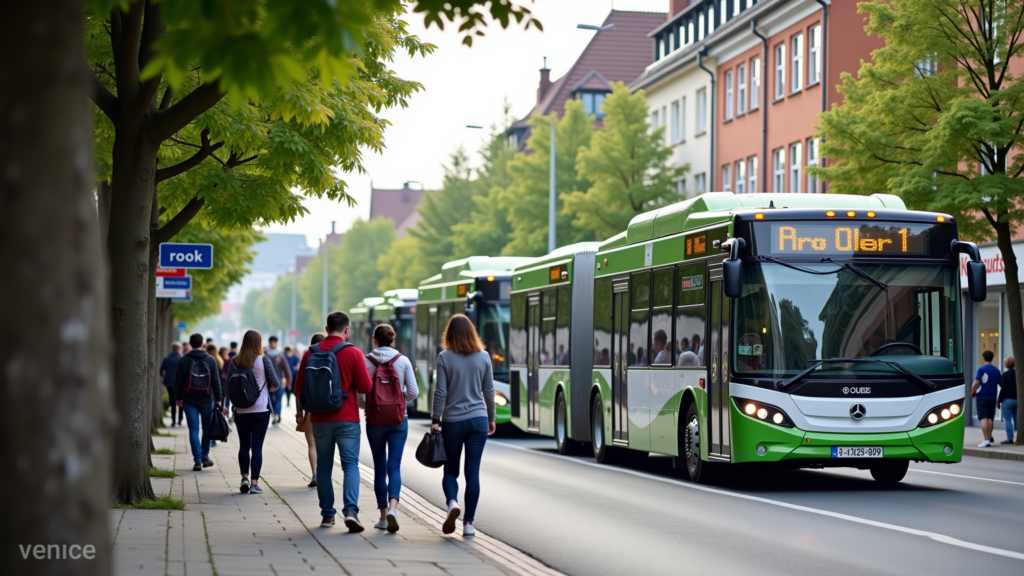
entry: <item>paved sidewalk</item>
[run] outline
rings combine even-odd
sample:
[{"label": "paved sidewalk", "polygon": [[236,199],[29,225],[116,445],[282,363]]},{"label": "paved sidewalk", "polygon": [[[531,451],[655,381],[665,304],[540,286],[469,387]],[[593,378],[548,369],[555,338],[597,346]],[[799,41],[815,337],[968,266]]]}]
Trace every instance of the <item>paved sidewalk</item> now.
[{"label": "paved sidewalk", "polygon": [[[265,491],[261,496],[238,493],[237,435],[234,427],[228,444],[221,443],[210,452],[216,466],[193,473],[186,428],[166,428],[174,436],[153,438],[156,446],[174,448],[175,456],[153,456],[156,467],[174,468],[180,476],[172,480],[153,479],[158,494],[185,500],[185,511],[112,510],[110,515],[114,539],[115,574],[124,576],[129,574],[250,576],[260,574],[392,574],[396,575],[459,574],[472,575],[559,574],[542,563],[482,533],[464,538],[460,530],[447,537],[440,533],[444,512],[404,487],[400,512],[401,530],[394,535],[371,527],[379,516],[374,502],[371,469],[361,468],[360,518],[367,530],[360,534],[349,534],[340,520],[334,528],[321,529],[316,489],[307,488],[309,466],[304,437],[295,431],[288,418],[268,431],[260,482]],[[341,496],[341,471],[336,461],[334,479],[339,505]],[[403,466],[419,466],[413,458],[407,458]]]},{"label": "paved sidewalk", "polygon": [[993,433],[996,442],[987,448],[981,448],[977,445],[983,441],[982,432],[980,426],[973,427],[969,426],[965,428],[965,434],[963,454],[967,456],[1024,461],[1024,446],[1008,445],[1000,444],[1006,437],[1006,431],[1004,423],[1000,421],[996,423]]}]

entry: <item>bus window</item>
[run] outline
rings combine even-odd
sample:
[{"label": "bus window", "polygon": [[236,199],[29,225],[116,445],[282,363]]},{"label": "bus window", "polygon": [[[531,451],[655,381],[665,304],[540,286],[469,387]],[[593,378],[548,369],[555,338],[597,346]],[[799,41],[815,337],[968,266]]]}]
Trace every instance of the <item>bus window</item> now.
[{"label": "bus window", "polygon": [[557,365],[567,366],[570,362],[570,352],[571,290],[569,286],[562,286],[558,288],[558,302],[556,328],[556,340],[557,350],[554,363]]},{"label": "bus window", "polygon": [[439,304],[437,307],[437,324],[436,349],[435,356],[439,354],[444,349],[443,338],[445,332],[452,315],[452,304]]},{"label": "bus window", "polygon": [[649,271],[633,275],[631,289],[632,301],[630,321],[629,342],[627,357],[627,366],[646,366],[650,365],[648,334],[650,315],[650,305],[651,301],[650,287],[651,275]]},{"label": "bus window", "polygon": [[541,304],[542,314],[540,346],[540,365],[553,365],[555,362],[555,325],[557,310],[557,291],[554,289],[549,289],[542,292],[542,302]]},{"label": "bus window", "polygon": [[428,307],[425,305],[417,306],[416,317],[416,359],[420,361],[428,361],[431,356],[430,352],[429,335]]},{"label": "bus window", "polygon": [[526,347],[527,343],[526,330],[526,294],[517,294],[512,296],[511,301],[510,323],[509,346],[509,364],[526,364]]},{"label": "bus window", "polygon": [[610,366],[611,360],[612,298],[612,284],[610,278],[600,278],[595,281],[594,306],[593,322],[594,326],[594,366]]},{"label": "bus window", "polygon": [[672,314],[674,275],[674,270],[670,269],[654,271],[651,351],[651,365],[671,366],[673,362],[673,350],[677,347],[672,339]]}]

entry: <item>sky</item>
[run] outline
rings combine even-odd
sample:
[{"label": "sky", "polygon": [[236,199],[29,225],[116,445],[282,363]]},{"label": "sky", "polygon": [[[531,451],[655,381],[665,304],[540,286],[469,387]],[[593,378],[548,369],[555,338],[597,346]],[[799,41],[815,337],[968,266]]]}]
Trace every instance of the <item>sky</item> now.
[{"label": "sky", "polygon": [[[393,124],[385,132],[386,150],[381,154],[364,152],[363,163],[367,173],[345,175],[350,194],[358,201],[356,207],[326,200],[306,199],[304,204],[310,213],[293,223],[269,225],[263,231],[305,234],[310,245],[315,247],[336,221],[337,232],[344,232],[356,219],[368,217],[371,182],[378,188],[401,188],[406,181],[427,189],[439,189],[443,175],[443,167],[452,153],[462,146],[473,158],[485,142],[490,127],[501,123],[504,100],[511,104],[511,115],[516,118],[524,117],[535,104],[540,70],[546,57],[553,81],[566,73],[596,32],[576,28],[578,23],[601,25],[611,9],[658,12],[668,12],[669,0],[517,0],[517,4],[528,6],[544,28],[543,32],[512,24],[504,31],[496,22],[487,27],[484,37],[476,37],[471,48],[461,44],[462,36],[452,25],[441,31],[434,27],[424,29],[422,17],[412,14],[406,16],[410,32],[438,47],[434,53],[425,57],[409,58],[405,53],[397,56],[392,68],[400,77],[421,82],[425,89],[411,96],[408,107],[382,111],[381,115]],[[468,129],[467,125],[484,126],[484,130]]]}]

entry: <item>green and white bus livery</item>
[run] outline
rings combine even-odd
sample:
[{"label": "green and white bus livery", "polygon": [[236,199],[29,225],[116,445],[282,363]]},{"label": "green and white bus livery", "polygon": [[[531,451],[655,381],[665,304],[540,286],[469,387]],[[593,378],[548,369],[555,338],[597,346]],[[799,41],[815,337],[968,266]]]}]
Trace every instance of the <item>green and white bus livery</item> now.
[{"label": "green and white bus livery", "polygon": [[496,392],[496,421],[499,425],[510,421],[508,374],[509,303],[512,267],[528,259],[512,257],[490,257],[474,256],[443,264],[441,273],[420,282],[417,301],[416,338],[416,368],[419,373],[429,377],[427,386],[423,387],[416,402],[416,411],[429,414],[431,410],[436,358],[442,349],[442,336],[453,313],[464,313],[472,320],[491,358]]},{"label": "green and white bus livery", "polygon": [[[770,463],[795,467],[847,466],[870,470],[876,481],[901,481],[911,461],[960,462],[963,442],[964,368],[962,350],[959,253],[968,253],[967,272],[971,300],[984,300],[984,268],[975,245],[958,240],[954,219],[945,214],[909,211],[896,196],[788,195],[712,193],[637,216],[623,233],[604,242],[596,252],[592,285],[592,328],[587,332],[574,316],[562,321],[573,328],[563,336],[573,354],[568,384],[563,392],[567,439],[590,443],[596,460],[603,461],[629,451],[670,455],[696,481],[705,481],[720,463]],[[512,312],[512,357],[528,357],[535,339],[544,347],[546,312],[534,315],[530,306],[525,266],[521,292],[516,268]],[[520,394],[518,412],[538,417],[513,419],[523,429],[558,435],[559,396]],[[586,380],[576,376],[586,365],[576,357],[581,341],[591,348],[592,367]],[[570,282],[585,281],[579,272]],[[571,303],[572,315],[582,311]]]}]

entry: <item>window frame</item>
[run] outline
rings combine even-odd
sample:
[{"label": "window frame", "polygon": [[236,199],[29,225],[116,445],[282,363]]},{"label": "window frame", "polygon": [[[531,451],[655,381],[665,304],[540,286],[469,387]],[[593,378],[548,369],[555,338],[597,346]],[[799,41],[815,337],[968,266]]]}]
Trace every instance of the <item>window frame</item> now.
[{"label": "window frame", "polygon": [[800,32],[791,37],[791,68],[790,93],[796,93],[803,89],[804,69],[804,34]]},{"label": "window frame", "polygon": [[781,193],[785,192],[785,177],[787,168],[785,155],[786,153],[786,147],[781,147],[773,150],[772,166],[773,168],[773,193]]},{"label": "window frame", "polygon": [[680,109],[680,100],[675,100],[670,103],[671,117],[671,134],[670,139],[672,144],[676,144],[682,140],[680,126],[681,126],[680,117],[681,110]]},{"label": "window frame", "polygon": [[808,68],[808,86],[818,84],[821,80],[821,23],[810,26],[808,44],[809,49]]},{"label": "window frame", "polygon": [[707,133],[708,127],[707,88],[705,87],[697,90],[697,135]]},{"label": "window frame", "polygon": [[[674,335],[675,323],[675,291],[676,265],[670,265],[651,270],[651,292],[649,321],[649,344],[653,344],[655,329],[655,316],[659,310],[663,311],[667,308],[669,321],[668,342],[669,364],[653,364],[653,357],[648,367],[658,369],[670,369],[674,367],[675,357],[675,339]],[[667,272],[671,273],[669,304],[657,305],[656,300],[655,285],[657,274]]]},{"label": "window frame", "polygon": [[724,164],[722,167],[722,188],[721,188],[723,192],[732,192],[731,164]]},{"label": "window frame", "polygon": [[747,71],[746,63],[740,63],[737,67],[737,72],[736,76],[737,80],[737,116],[745,114],[747,110],[747,83],[746,79]]},{"label": "window frame", "polygon": [[750,89],[750,104],[748,108],[749,111],[758,110],[760,103],[761,89],[761,85],[763,81],[762,74],[761,56],[756,56],[751,60],[750,71],[751,76]]},{"label": "window frame", "polygon": [[[816,137],[807,138],[806,149],[807,160],[806,164],[808,167],[813,166],[818,166],[820,162],[820,139]],[[821,189],[819,180],[815,175],[807,174],[807,193],[820,193]]]},{"label": "window frame", "polygon": [[734,75],[733,70],[727,70],[725,73],[725,87],[724,96],[725,100],[724,105],[724,121],[728,121],[733,119],[733,81]]},{"label": "window frame", "polygon": [[735,162],[734,172],[735,174],[735,194],[746,194],[746,159],[742,159]]},{"label": "window frame", "polygon": [[790,144],[789,149],[789,193],[801,193],[803,172],[802,167],[803,157],[801,140]]},{"label": "window frame", "polygon": [[775,62],[774,77],[775,86],[774,97],[776,101],[785,97],[785,90],[786,80],[785,76],[787,60],[786,57],[786,43],[783,42],[776,45],[774,51]]},{"label": "window frame", "polygon": [[754,155],[747,158],[747,174],[748,182],[747,187],[748,193],[756,193],[758,190],[758,155]]},{"label": "window frame", "polygon": [[[673,298],[674,302],[672,318],[673,336],[673,346],[687,336],[680,334],[678,327],[680,316],[680,311],[700,309],[703,319],[703,329],[699,335],[703,344],[708,334],[707,301],[709,288],[708,283],[708,263],[707,259],[692,261],[675,264],[675,285],[673,291]],[[684,272],[691,274],[698,271],[702,277],[701,301],[697,303],[691,303],[683,304],[680,296],[682,279]],[[707,371],[706,353],[703,358],[698,354],[698,366],[678,366],[679,359],[673,351],[673,369]],[[692,352],[697,353],[699,349]],[[699,266],[699,271],[695,268]]]}]

